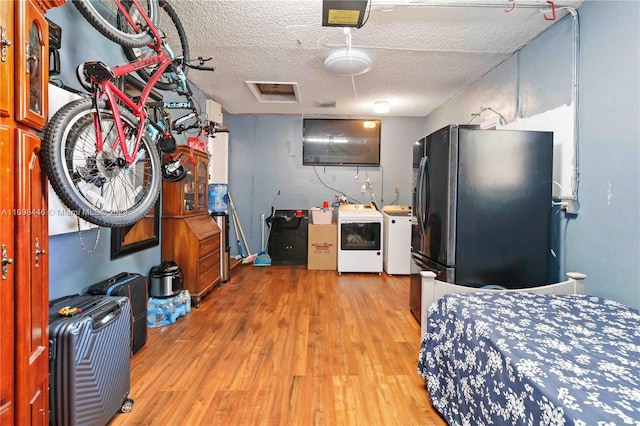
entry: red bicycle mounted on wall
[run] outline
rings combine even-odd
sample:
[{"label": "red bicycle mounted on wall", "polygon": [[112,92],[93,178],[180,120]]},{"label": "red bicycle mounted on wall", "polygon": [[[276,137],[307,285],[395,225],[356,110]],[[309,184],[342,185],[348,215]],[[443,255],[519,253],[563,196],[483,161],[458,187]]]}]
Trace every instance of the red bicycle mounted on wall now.
[{"label": "red bicycle mounted on wall", "polygon": [[[174,91],[188,98],[191,112],[187,115],[194,120],[190,126],[181,125],[181,130],[203,127],[185,75],[187,67],[209,70],[214,68],[203,67],[204,60],[200,58],[200,65],[194,66],[188,63],[188,47],[184,30],[174,11],[165,0],[117,0],[107,1],[73,0],[74,4],[86,19],[103,35],[122,46],[130,63],[118,66],[110,67],[101,62],[89,62],[79,65],[77,74],[82,86],[89,91],[91,96],[67,104],[54,114],[45,130],[42,151],[42,163],[54,190],[64,204],[73,212],[87,221],[101,226],[114,227],[128,226],[138,221],[154,206],[160,192],[162,179],[160,151],[169,152],[175,148],[170,117],[163,109],[154,109],[161,115],[149,114],[147,102],[154,87]],[[118,85],[119,78],[136,72],[146,83],[137,98],[129,97]],[[171,18],[166,28],[172,30],[181,54],[177,57],[170,48],[168,38],[162,27],[156,26],[163,16]]]}]

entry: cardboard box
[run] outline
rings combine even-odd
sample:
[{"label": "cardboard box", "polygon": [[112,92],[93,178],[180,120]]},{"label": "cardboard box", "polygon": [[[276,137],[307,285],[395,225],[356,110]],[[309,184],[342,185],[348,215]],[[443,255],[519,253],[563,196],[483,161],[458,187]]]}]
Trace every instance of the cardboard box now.
[{"label": "cardboard box", "polygon": [[320,225],[312,223],[308,225],[308,259],[307,266],[309,270],[337,270],[337,224],[335,223]]}]

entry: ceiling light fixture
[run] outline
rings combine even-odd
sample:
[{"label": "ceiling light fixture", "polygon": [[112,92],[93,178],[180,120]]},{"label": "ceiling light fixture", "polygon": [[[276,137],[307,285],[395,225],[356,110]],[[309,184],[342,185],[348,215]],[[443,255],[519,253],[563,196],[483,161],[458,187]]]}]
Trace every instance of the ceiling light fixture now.
[{"label": "ceiling light fixture", "polygon": [[390,107],[388,102],[386,101],[376,101],[374,104],[374,112],[377,113],[382,114],[387,113],[390,111]]},{"label": "ceiling light fixture", "polygon": [[347,76],[364,74],[372,68],[372,61],[365,53],[351,49],[352,50],[344,50],[332,53],[324,62],[324,67],[330,72],[337,75]]}]

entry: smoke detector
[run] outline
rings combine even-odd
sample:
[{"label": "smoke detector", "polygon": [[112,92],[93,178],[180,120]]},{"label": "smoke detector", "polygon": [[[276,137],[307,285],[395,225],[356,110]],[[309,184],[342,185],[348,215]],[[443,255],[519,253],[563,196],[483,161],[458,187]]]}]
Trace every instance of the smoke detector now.
[{"label": "smoke detector", "polygon": [[358,75],[363,74],[370,70],[372,66],[372,62],[368,55],[362,52],[350,49],[336,52],[327,57],[324,62],[325,69],[333,74],[345,76]]}]

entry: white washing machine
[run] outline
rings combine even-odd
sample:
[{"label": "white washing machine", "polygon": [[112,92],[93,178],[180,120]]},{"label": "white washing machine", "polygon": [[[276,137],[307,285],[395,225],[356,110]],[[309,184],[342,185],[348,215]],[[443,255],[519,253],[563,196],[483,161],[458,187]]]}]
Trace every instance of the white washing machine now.
[{"label": "white washing machine", "polygon": [[397,205],[383,206],[383,227],[384,231],[383,260],[383,264],[385,272],[390,275],[410,275],[411,259],[411,229],[413,220],[411,206]]},{"label": "white washing machine", "polygon": [[383,269],[383,215],[371,205],[365,204],[347,204],[339,207],[338,212],[338,273],[347,272],[368,272],[381,273]]}]

